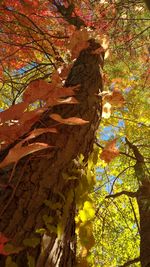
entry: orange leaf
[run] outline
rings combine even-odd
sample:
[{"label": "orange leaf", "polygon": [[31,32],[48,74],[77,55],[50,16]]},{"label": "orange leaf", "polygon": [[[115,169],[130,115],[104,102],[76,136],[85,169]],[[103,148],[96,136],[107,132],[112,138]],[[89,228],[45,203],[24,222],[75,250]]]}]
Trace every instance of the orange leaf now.
[{"label": "orange leaf", "polygon": [[44,80],[40,80],[41,79],[31,82],[25,91],[23,95],[23,100],[28,103],[31,103],[39,99],[45,100],[48,94],[52,91],[53,88],[52,84],[51,84]]},{"label": "orange leaf", "polygon": [[89,123],[89,121],[84,120],[80,118],[75,117],[71,117],[66,119],[64,119],[58,114],[51,114],[50,116],[52,119],[64,124],[73,125],[83,125]]},{"label": "orange leaf", "polygon": [[[2,149],[10,143],[16,140],[21,136],[29,131],[32,125],[38,120],[41,115],[46,109],[44,108],[39,108],[39,109],[32,111],[28,112],[24,112],[21,117],[21,118],[18,122],[14,122],[14,123],[10,125],[6,124],[0,126],[0,136],[2,143],[3,141]],[[43,128],[43,133],[45,129],[45,132],[56,132],[56,129],[51,128]],[[38,135],[40,134],[40,130],[41,129],[35,129],[36,133],[39,133]]]},{"label": "orange leaf", "polygon": [[57,132],[56,128],[37,128],[39,129],[34,129],[34,130],[30,132],[28,137],[24,139],[24,142],[28,140],[32,139],[44,133],[48,133],[46,132],[53,133],[57,133]]},{"label": "orange leaf", "polygon": [[30,144],[26,146],[22,146],[25,140],[24,140],[20,142],[11,149],[9,151],[7,155],[4,159],[0,164],[0,168],[2,168],[12,163],[16,162],[23,157],[34,152],[51,147],[47,144],[43,143],[36,143]]},{"label": "orange leaf", "polygon": [[114,91],[105,95],[104,96],[103,98],[104,102],[108,102],[112,105],[117,107],[121,107],[125,104],[125,100],[121,92],[119,91]]},{"label": "orange leaf", "polygon": [[0,127],[0,135],[1,141],[5,141],[6,145],[8,145],[8,143],[15,141],[18,137],[24,133],[22,130],[22,127],[20,125],[16,124],[12,125],[4,125]]},{"label": "orange leaf", "polygon": [[31,125],[28,127],[32,127],[30,126],[35,123],[40,117],[42,113],[47,109],[44,108],[40,108],[32,111],[24,112],[20,120],[20,123],[23,125],[26,123]]},{"label": "orange leaf", "polygon": [[119,155],[119,151],[117,147],[116,146],[116,138],[108,142],[104,149],[103,150],[100,156],[101,159],[108,163],[112,161],[113,159]]},{"label": "orange leaf", "polygon": [[60,77],[63,78],[64,81],[68,76],[71,69],[73,65],[73,64],[68,65],[70,66],[63,65],[65,66],[60,67],[58,70],[60,74]]},{"label": "orange leaf", "polygon": [[85,29],[80,29],[82,30],[78,30],[74,31],[73,35],[72,35],[70,40],[69,47],[71,50],[74,49],[75,46],[81,42],[82,42],[86,41],[85,42],[89,40],[89,34],[87,30]]},{"label": "orange leaf", "polygon": [[18,120],[21,116],[23,112],[26,108],[28,105],[27,103],[21,102],[23,103],[19,103],[11,106],[11,107],[6,110],[2,112],[0,112],[0,122],[4,122],[10,120]]},{"label": "orange leaf", "polygon": [[72,58],[76,58],[82,50],[88,48],[89,44],[88,42],[89,38],[89,35],[86,29],[82,29],[80,30],[76,30],[71,37],[69,45],[69,49],[70,49],[72,54]]}]

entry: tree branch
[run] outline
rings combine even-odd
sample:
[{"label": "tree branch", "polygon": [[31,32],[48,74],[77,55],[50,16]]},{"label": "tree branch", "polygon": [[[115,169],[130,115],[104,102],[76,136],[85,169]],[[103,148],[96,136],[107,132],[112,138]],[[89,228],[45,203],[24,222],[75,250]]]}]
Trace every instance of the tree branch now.
[{"label": "tree branch", "polygon": [[139,151],[137,147],[138,146],[133,145],[126,137],[125,140],[127,144],[132,150],[134,154],[137,161],[137,162],[141,162],[144,163],[144,158]]},{"label": "tree branch", "polygon": [[63,5],[56,2],[58,1],[54,0],[53,1],[53,3],[55,7],[56,7],[58,11],[69,24],[73,25],[78,29],[80,29],[82,25],[83,26],[85,27],[86,26],[84,21],[78,16],[76,15],[77,16],[72,16],[72,14],[74,10],[74,4],[67,5],[69,6],[67,7],[66,7]]},{"label": "tree branch", "polygon": [[129,261],[118,267],[125,267],[130,266],[130,265],[140,261],[140,257],[138,257],[132,260],[129,260]]},{"label": "tree branch", "polygon": [[133,213],[135,220],[139,233],[139,235],[141,231],[140,230],[140,225],[139,225],[136,213],[131,199],[129,197],[129,200]]},{"label": "tree branch", "polygon": [[123,190],[124,191],[119,192],[115,194],[112,194],[105,197],[108,198],[114,198],[118,197],[122,195],[126,195],[130,197],[136,197],[137,193],[138,192],[131,192]]}]

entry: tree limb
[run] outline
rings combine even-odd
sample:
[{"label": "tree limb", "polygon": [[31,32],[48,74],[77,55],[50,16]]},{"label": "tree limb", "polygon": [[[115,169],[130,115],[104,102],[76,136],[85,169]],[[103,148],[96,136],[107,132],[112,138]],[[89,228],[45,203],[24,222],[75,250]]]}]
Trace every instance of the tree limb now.
[{"label": "tree limb", "polygon": [[133,145],[126,137],[125,140],[127,144],[132,150],[134,154],[137,161],[139,162],[143,162],[144,164],[144,159],[140,152],[139,151],[137,147],[138,146]]},{"label": "tree limb", "polygon": [[118,197],[122,195],[126,195],[130,197],[136,197],[137,193],[138,192],[131,192],[123,190],[124,191],[119,192],[115,194],[112,194],[105,197],[108,198],[114,198]]},{"label": "tree limb", "polygon": [[138,257],[132,260],[129,260],[129,261],[118,267],[125,267],[130,266],[130,265],[140,261],[140,257]]},{"label": "tree limb", "polygon": [[77,16],[72,16],[72,14],[74,10],[74,4],[67,5],[69,6],[67,7],[66,7],[63,5],[56,2],[58,1],[54,0],[53,1],[53,3],[55,7],[56,7],[58,11],[69,24],[73,25],[78,29],[80,29],[82,25],[83,26],[85,27],[86,26],[84,21],[78,16],[76,15]]}]

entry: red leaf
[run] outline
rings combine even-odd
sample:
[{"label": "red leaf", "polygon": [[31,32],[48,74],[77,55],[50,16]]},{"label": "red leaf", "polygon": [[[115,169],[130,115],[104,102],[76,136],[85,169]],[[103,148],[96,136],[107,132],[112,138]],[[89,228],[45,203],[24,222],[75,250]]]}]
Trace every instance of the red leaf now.
[{"label": "red leaf", "polygon": [[89,123],[89,121],[84,120],[80,118],[75,117],[71,117],[66,119],[64,119],[58,114],[51,114],[50,116],[52,119],[64,124],[73,125],[83,125]]},{"label": "red leaf", "polygon": [[8,242],[9,240],[4,234],[0,232],[0,244],[4,244]]},{"label": "red leaf", "polygon": [[2,233],[0,233],[0,254],[5,255],[9,255],[7,254],[9,253],[5,252],[4,247],[5,243],[6,243],[10,240]]}]

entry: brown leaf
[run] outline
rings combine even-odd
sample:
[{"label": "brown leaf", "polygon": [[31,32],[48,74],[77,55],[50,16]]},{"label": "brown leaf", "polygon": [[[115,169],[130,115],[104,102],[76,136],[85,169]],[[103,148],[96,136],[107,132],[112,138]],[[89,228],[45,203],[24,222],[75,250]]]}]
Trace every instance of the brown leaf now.
[{"label": "brown leaf", "polygon": [[73,58],[74,58],[78,57],[79,53],[84,49],[88,48],[89,44],[88,39],[89,41],[89,35],[87,30],[86,29],[82,29],[80,30],[76,30],[71,37],[69,45],[68,44],[70,51],[71,49],[72,57]]},{"label": "brown leaf", "polygon": [[57,133],[58,132],[56,128],[37,128],[39,129],[34,129],[34,130],[30,132],[28,137],[23,140],[26,141],[34,138],[44,133],[49,133],[47,132],[52,133]]},{"label": "brown leaf", "polygon": [[13,105],[9,108],[6,110],[2,112],[0,112],[0,123],[2,123],[9,120],[18,120],[21,116],[24,110],[27,108],[28,104],[23,102],[21,103],[20,103]]},{"label": "brown leaf", "polygon": [[[41,108],[33,111],[23,113],[21,118],[18,122],[14,123],[11,125],[5,124],[1,126],[0,127],[0,136],[1,140],[3,143],[2,148],[6,147],[8,144],[16,140],[21,136],[30,130],[31,126],[38,120],[41,115],[46,109],[45,108]],[[56,128],[55,130],[52,128],[44,128],[45,130],[45,132],[56,132]],[[40,132],[40,129],[36,129],[35,132],[38,133]]]},{"label": "brown leaf", "polygon": [[28,103],[32,103],[37,100],[39,99],[44,100],[46,99],[49,94],[50,94],[53,89],[53,85],[44,80],[41,79],[31,82],[25,91],[23,95],[23,100]]},{"label": "brown leaf", "polygon": [[45,108],[39,108],[37,109],[32,111],[24,112],[20,120],[20,124],[24,125],[25,123],[30,124],[30,128],[31,126],[31,125],[35,123],[40,117],[42,113],[47,109]]},{"label": "brown leaf", "polygon": [[121,92],[119,91],[114,91],[110,93],[109,93],[105,95],[104,95],[103,99],[104,103],[107,102],[108,102],[113,106],[120,107],[124,106],[125,102],[125,100]]},{"label": "brown leaf", "polygon": [[64,81],[68,76],[70,71],[73,65],[74,64],[71,64],[68,66],[65,65],[63,66],[58,69],[60,74],[60,76]]},{"label": "brown leaf", "polygon": [[78,104],[79,103],[77,99],[74,97],[67,97],[69,98],[57,100],[58,103],[61,104]]},{"label": "brown leaf", "polygon": [[113,159],[119,155],[119,151],[117,147],[116,146],[116,138],[108,142],[104,149],[103,150],[100,156],[101,159],[108,163],[112,161]]},{"label": "brown leaf", "polygon": [[7,155],[4,159],[0,164],[0,168],[2,168],[12,163],[16,162],[25,156],[26,156],[32,153],[43,149],[51,147],[47,144],[43,143],[33,143],[26,146],[22,146],[25,140],[24,140],[20,142],[11,149],[9,151]]},{"label": "brown leaf", "polygon": [[12,125],[4,125],[0,127],[0,137],[1,141],[4,141],[4,144],[3,149],[5,145],[7,145],[12,142],[16,140],[16,138],[17,140],[19,136],[22,135],[22,127],[20,125],[16,124]]},{"label": "brown leaf", "polygon": [[75,117],[71,117],[66,119],[64,119],[58,114],[51,114],[50,116],[52,119],[64,124],[73,125],[83,125],[89,123],[89,121],[84,120],[80,118]]}]

